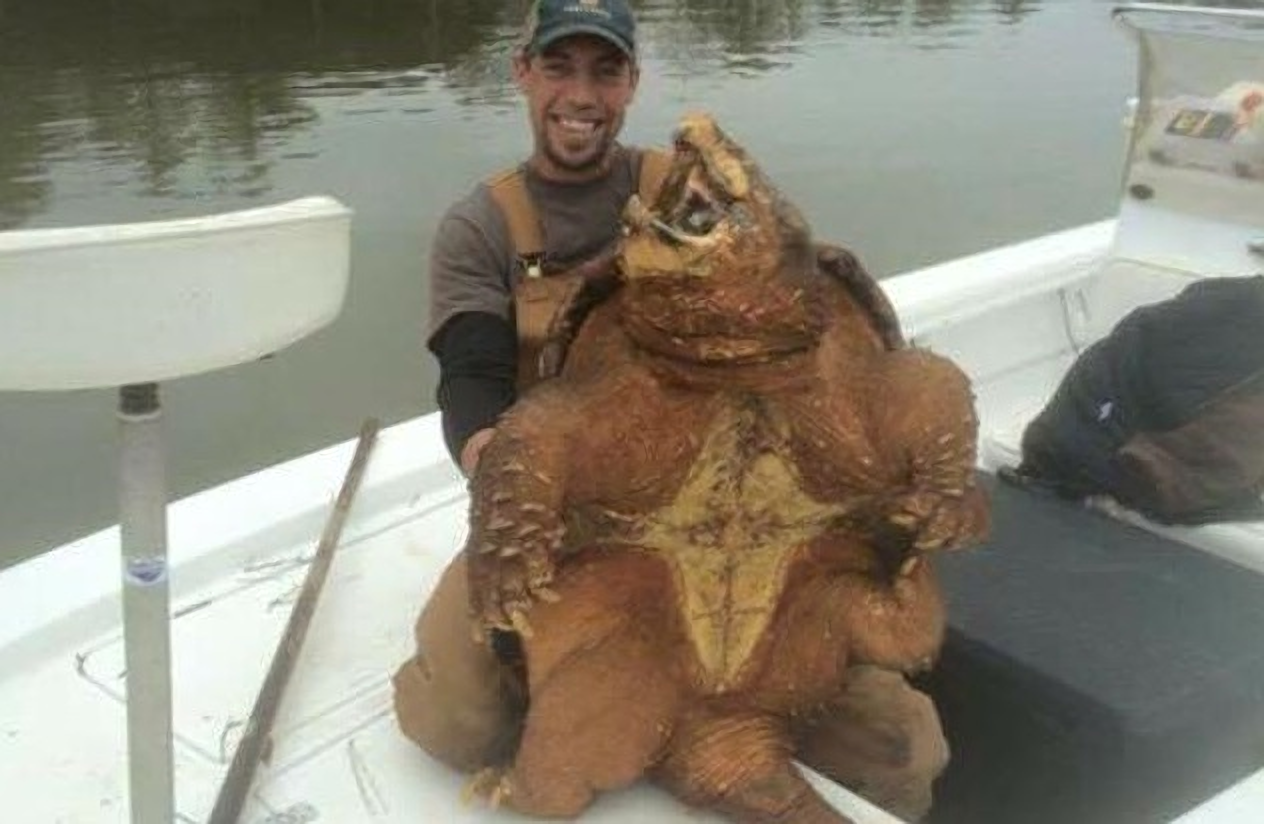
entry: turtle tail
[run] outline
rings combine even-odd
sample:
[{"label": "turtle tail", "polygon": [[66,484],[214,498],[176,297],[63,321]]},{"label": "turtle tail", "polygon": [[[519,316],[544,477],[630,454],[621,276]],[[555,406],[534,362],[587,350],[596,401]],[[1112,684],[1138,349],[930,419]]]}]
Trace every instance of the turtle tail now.
[{"label": "turtle tail", "polygon": [[655,778],[680,799],[690,805],[718,810],[739,824],[852,824],[851,820],[826,803],[793,764],[789,738],[781,722],[770,716],[754,713],[720,713],[711,708],[693,712],[677,724],[666,753],[656,768]]}]

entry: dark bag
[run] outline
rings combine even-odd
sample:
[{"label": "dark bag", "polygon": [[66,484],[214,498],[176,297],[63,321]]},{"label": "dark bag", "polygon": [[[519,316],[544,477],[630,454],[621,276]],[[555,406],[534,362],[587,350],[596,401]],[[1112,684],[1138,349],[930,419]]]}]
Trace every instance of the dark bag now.
[{"label": "dark bag", "polygon": [[1039,482],[1072,499],[1104,493],[1160,522],[1189,524],[1209,521],[1264,517],[1260,494],[1264,489],[1264,276],[1238,278],[1210,278],[1193,283],[1172,299],[1135,309],[1077,359],[1042,412],[1025,428],[1019,477]]}]

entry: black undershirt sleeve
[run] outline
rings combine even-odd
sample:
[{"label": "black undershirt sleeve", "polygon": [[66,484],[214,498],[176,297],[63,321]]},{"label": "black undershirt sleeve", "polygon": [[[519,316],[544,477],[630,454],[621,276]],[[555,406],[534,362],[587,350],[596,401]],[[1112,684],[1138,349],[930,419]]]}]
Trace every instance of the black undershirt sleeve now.
[{"label": "black undershirt sleeve", "polygon": [[432,339],[430,347],[438,359],[440,370],[437,400],[441,413],[445,442],[452,457],[458,464],[461,450],[468,438],[481,429],[494,426],[502,413],[514,402],[517,365],[517,344],[515,331],[509,321],[496,315],[482,312],[464,312],[451,318]]}]

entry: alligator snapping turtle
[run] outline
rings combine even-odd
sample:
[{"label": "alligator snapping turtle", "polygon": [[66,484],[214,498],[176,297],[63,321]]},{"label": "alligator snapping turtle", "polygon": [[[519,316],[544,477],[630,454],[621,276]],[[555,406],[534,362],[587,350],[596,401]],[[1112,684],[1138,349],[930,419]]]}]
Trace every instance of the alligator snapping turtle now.
[{"label": "alligator snapping turtle", "polygon": [[[875,286],[868,293],[820,270],[808,225],[744,152],[705,115],[693,115],[679,125],[671,169],[654,203],[628,202],[616,287],[582,319],[558,376],[534,387],[503,419],[472,480],[471,532],[467,544],[472,606],[480,631],[515,631],[522,640],[529,705],[513,763],[489,768],[475,781],[478,791],[529,815],[578,816],[598,792],[651,777],[685,801],[749,822],[843,822],[794,767],[789,721],[838,695],[850,664],[869,663],[910,672],[931,662],[943,638],[943,609],[925,551],[967,545],[987,530],[987,507],[973,480],[976,422],[968,380],[949,360],[903,345]],[[869,282],[854,261],[852,281]]]}]

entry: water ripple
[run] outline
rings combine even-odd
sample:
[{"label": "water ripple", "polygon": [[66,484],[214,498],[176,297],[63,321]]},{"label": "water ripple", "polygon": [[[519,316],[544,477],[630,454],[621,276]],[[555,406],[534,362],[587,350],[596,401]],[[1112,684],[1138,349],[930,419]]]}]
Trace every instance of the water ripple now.
[{"label": "water ripple", "polygon": [[[5,0],[5,27],[0,34],[0,179],[0,225],[13,226],[55,204],[57,167],[66,163],[124,170],[145,196],[175,197],[185,186],[254,195],[265,194],[275,165],[316,155],[320,148],[285,146],[310,134],[327,116],[345,120],[428,117],[448,105],[498,112],[518,105],[507,64],[518,34],[520,4],[514,0],[380,0],[370,5],[351,0],[243,0],[155,5],[147,0],[58,0],[56,13],[42,0]],[[816,49],[874,40],[922,51],[966,47],[987,27],[1012,26],[1042,7],[1037,0],[647,0],[639,5],[646,58],[668,79],[753,79],[785,73]],[[117,174],[101,184],[116,188]]]}]

